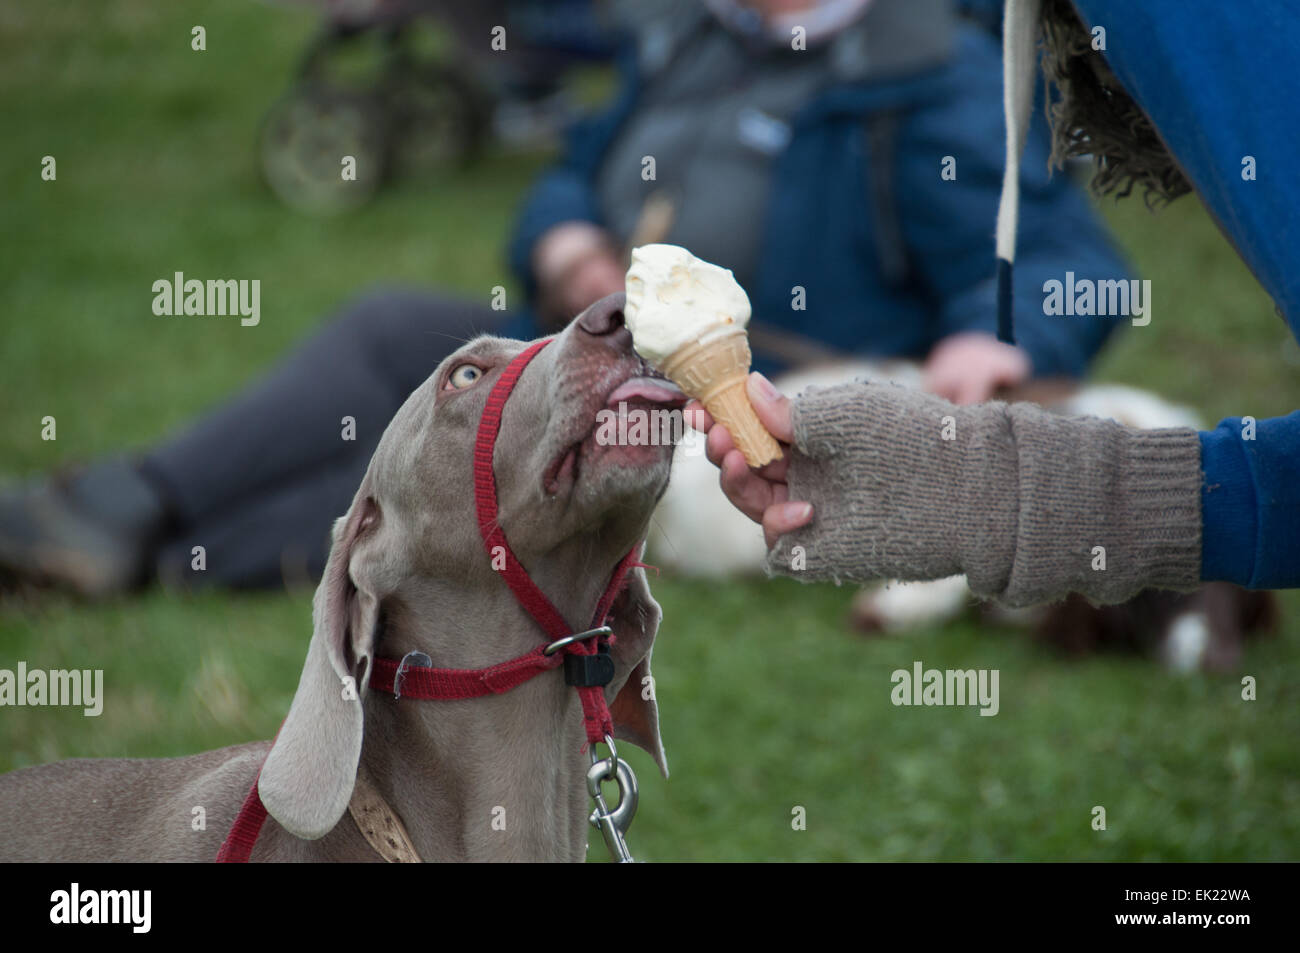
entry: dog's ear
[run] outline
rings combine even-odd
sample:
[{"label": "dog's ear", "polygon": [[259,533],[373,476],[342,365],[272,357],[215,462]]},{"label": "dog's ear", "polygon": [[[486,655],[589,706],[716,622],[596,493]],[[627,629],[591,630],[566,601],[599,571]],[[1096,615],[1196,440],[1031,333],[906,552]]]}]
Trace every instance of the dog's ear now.
[{"label": "dog's ear", "polygon": [[262,769],[257,789],[267,810],[286,830],[303,839],[317,839],[330,831],[342,815],[352,795],[363,737],[362,700],[367,692],[379,600],[366,581],[357,583],[351,570],[356,542],[373,531],[380,515],[366,479],[359,490],[347,515],[336,521],[330,555],[313,603],[314,629],[305,664],[292,705]]},{"label": "dog's ear", "polygon": [[630,667],[629,675],[610,704],[616,738],[629,741],[650,753],[666,779],[669,773],[660,733],[654,680],[651,674],[651,652],[662,614],[660,607],[651,595],[643,568],[634,568],[628,573],[626,585],[611,607],[610,624],[615,640],[612,651],[619,668]]}]

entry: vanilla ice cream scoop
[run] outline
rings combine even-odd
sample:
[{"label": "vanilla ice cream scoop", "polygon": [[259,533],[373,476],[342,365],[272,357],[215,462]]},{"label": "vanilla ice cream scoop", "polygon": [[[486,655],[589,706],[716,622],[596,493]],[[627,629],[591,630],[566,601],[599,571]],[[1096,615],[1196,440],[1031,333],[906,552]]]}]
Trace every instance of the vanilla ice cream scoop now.
[{"label": "vanilla ice cream scoop", "polygon": [[746,395],[746,381],[752,360],[746,329],[751,313],[749,299],[730,271],[699,259],[682,247],[654,243],[634,249],[626,281],[625,321],[637,352],[692,397],[698,399],[718,423],[725,425],[750,466],[759,467],[783,456],[779,445],[763,426]]},{"label": "vanilla ice cream scoop", "polygon": [[746,327],[752,312],[748,298],[730,271],[697,258],[683,247],[664,244],[651,244],[634,249],[626,279],[625,319],[638,354],[657,366],[688,343],[705,343],[714,336]]}]

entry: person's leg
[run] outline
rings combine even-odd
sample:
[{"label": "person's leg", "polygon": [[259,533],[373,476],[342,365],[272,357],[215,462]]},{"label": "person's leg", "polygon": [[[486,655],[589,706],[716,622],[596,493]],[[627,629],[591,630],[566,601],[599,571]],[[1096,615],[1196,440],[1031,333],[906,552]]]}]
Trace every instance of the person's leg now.
[{"label": "person's leg", "polygon": [[321,577],[330,546],[330,532],[333,520],[346,512],[363,477],[374,449],[373,445],[314,469],[311,473],[240,501],[234,508],[217,512],[199,523],[174,532],[158,550],[153,567],[159,580],[164,586],[191,588],[217,587],[256,588],[315,584]]},{"label": "person's leg", "polygon": [[[303,512],[316,500],[334,500],[321,486],[322,475],[364,466],[392,414],[443,358],[473,334],[499,330],[507,320],[502,313],[416,291],[386,291],[365,296],[247,391],[137,462],[121,459],[98,463],[67,480],[49,480],[0,494],[0,572],[67,585],[89,595],[103,595],[139,584],[151,569],[159,546],[223,517],[238,521],[240,512],[259,512],[266,501],[292,498],[295,486],[304,489],[304,502],[293,508],[283,501],[262,513],[268,521],[248,545],[250,564],[279,566],[281,550],[273,543],[277,532],[301,539]],[[319,518],[327,531],[329,519],[347,507],[325,506]],[[344,416],[355,419],[355,440],[344,439]]]},{"label": "person's leg", "polygon": [[[255,385],[144,457],[143,472],[162,487],[181,526],[192,526],[245,500],[299,478],[310,479],[313,469],[353,456],[359,445],[372,449],[397,408],[449,352],[477,333],[494,331],[506,322],[502,312],[418,291],[387,290],[363,296]],[[350,439],[345,439],[345,418],[351,418]]]},{"label": "person's leg", "polygon": [[58,584],[90,597],[106,596],[133,587],[145,579],[145,555],[158,540],[167,524],[167,513],[156,489],[142,478],[133,460],[114,457],[77,470],[60,470],[56,475],[0,491],[0,582],[15,581]]},{"label": "person's leg", "polygon": [[[506,321],[501,312],[421,292],[387,291],[364,296],[253,389],[148,457],[144,467],[171,487],[185,517],[157,553],[156,575],[168,584],[256,587],[318,580],[328,553],[331,521],[346,512],[384,430],[399,407],[449,353],[478,333],[497,331]],[[204,546],[202,563],[196,563],[195,546]],[[222,455],[227,444],[239,447],[236,454]],[[344,440],[344,416],[353,421]]]}]

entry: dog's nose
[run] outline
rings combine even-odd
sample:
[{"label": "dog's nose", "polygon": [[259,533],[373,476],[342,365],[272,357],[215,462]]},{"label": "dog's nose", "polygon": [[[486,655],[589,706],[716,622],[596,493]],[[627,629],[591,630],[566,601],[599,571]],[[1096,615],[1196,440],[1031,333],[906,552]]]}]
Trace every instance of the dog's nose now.
[{"label": "dog's nose", "polygon": [[622,292],[615,292],[589,306],[575,321],[580,330],[593,337],[601,338],[603,343],[620,350],[631,350],[631,332],[626,328],[623,311],[626,295]]}]

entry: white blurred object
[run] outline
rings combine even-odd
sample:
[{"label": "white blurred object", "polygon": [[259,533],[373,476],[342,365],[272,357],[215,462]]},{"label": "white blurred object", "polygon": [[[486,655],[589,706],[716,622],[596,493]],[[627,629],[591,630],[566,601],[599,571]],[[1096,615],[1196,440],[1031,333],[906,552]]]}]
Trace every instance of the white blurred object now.
[{"label": "white blurred object", "polygon": [[1124,385],[1098,384],[1084,387],[1062,403],[1049,409],[1070,415],[1109,418],[1127,426],[1143,429],[1152,429],[1182,427],[1201,429],[1202,421],[1194,411],[1184,406],[1171,403],[1154,394]]},{"label": "white blurred object", "polygon": [[1161,660],[1172,670],[1186,673],[1196,671],[1202,667],[1212,638],[1210,623],[1205,612],[1196,611],[1181,615],[1170,625],[1160,648]]},{"label": "white blurred object", "polygon": [[864,588],[854,598],[852,613],[855,625],[861,629],[883,631],[887,633],[905,633],[926,628],[953,618],[960,614],[973,598],[962,574],[937,580],[914,582],[893,581]]},{"label": "white blurred object", "polygon": [[703,452],[703,435],[692,431],[675,452],[669,486],[651,521],[647,547],[652,563],[689,577],[717,579],[759,574],[763,572],[766,551],[762,529],[732,505],[721,491],[718,469],[709,462]]}]

